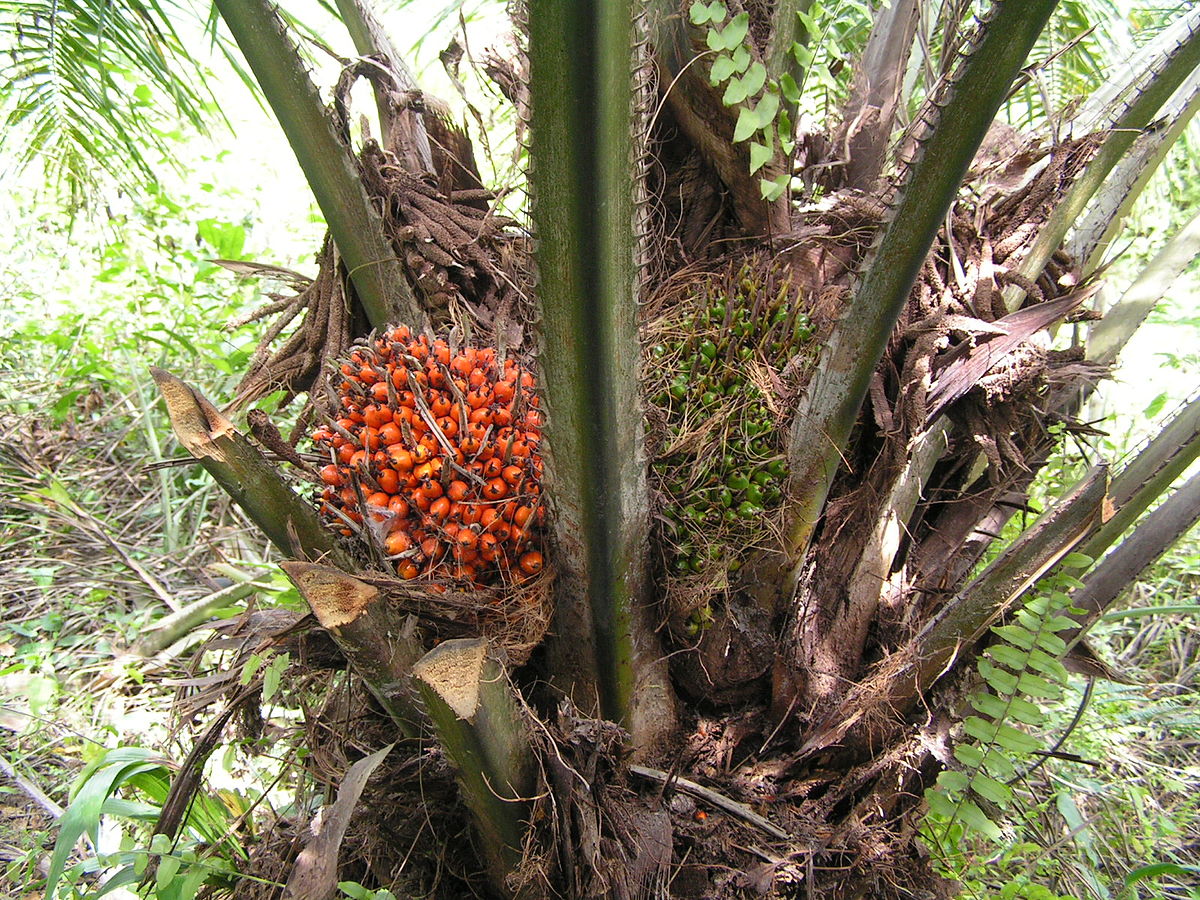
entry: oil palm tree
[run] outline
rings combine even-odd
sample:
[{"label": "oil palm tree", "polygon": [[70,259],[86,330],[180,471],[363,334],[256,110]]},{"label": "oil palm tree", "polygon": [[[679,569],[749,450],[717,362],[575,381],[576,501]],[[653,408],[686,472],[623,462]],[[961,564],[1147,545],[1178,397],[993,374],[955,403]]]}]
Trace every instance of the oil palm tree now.
[{"label": "oil palm tree", "polygon": [[[842,17],[814,2],[531,1],[516,9],[526,52],[490,65],[520,116],[529,115],[532,238],[494,210],[462,133],[418,87],[364,3],[337,2],[357,50],[326,110],[272,4],[218,0],[216,5],[303,167],[330,227],[319,276],[282,307],[294,336],[257,356],[238,401],[246,404],[280,385],[328,417],[347,382],[341,362],[399,323],[448,336],[451,347],[492,345],[538,372],[545,439],[546,553],[554,579],[484,587],[397,577],[365,525],[339,541],[276,468],[208,401],[167,373],[156,373],[180,439],[276,543],[303,596],[407,747],[431,737],[454,765],[489,889],[500,895],[732,896],[751,887],[847,896],[917,896],[937,883],[914,826],[929,805],[942,823],[993,834],[1039,716],[1029,699],[1051,695],[1065,664],[1082,665],[1079,632],[1200,514],[1193,479],[1120,544],[1119,539],[1200,451],[1194,402],[1116,473],[1098,465],[1023,530],[1005,524],[1027,509],[1030,486],[1067,435],[1087,433],[1078,411],[1162,290],[1200,250],[1194,223],[1182,229],[1120,301],[1099,310],[1095,280],[1131,203],[1197,108],[1200,12],[1181,9],[1123,70],[1079,104],[1048,60],[1061,50],[1052,36],[1084,5],[1034,0],[968,4],[904,0]],[[374,87],[380,136],[352,148],[346,97],[359,77]],[[543,627],[511,636],[512,621],[478,612],[519,595]],[[1000,114],[1030,95],[1064,100],[1018,131]],[[736,835],[718,841],[693,814],[695,796],[719,805]],[[839,53],[857,22],[870,31],[841,82]],[[290,452],[257,415],[254,433],[285,458]],[[360,492],[342,510],[369,516]]]}]

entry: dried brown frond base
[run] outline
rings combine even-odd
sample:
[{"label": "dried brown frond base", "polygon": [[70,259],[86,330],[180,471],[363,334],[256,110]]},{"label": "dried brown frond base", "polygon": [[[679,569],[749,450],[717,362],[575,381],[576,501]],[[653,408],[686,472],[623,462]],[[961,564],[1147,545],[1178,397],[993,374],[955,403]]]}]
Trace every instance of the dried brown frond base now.
[{"label": "dried brown frond base", "polygon": [[[490,344],[505,352],[527,352],[533,340],[528,326],[536,320],[532,303],[531,246],[512,220],[493,211],[496,196],[487,190],[452,190],[448,196],[429,180],[408,173],[391,152],[368,140],[358,158],[363,184],[382,218],[383,230],[428,321],[401,324],[444,331],[453,328],[463,341],[481,346]],[[245,406],[276,390],[286,391],[281,408],[298,394],[312,390],[329,361],[343,357],[353,341],[367,335],[371,329],[331,239],[327,236],[318,258],[318,275],[290,296],[272,295],[272,302],[243,321],[274,315],[275,319],[264,334],[237,391],[234,406]],[[278,347],[277,342],[299,315],[300,322]]]},{"label": "dried brown frond base", "polygon": [[[332,240],[327,236],[318,257],[318,274],[312,281],[298,289],[292,296],[274,298],[272,303],[252,314],[246,321],[272,314],[276,316],[262,337],[239,385],[232,406],[241,408],[278,389],[286,392],[282,407],[297,394],[311,389],[322,371],[324,360],[347,353],[351,339],[366,325],[361,311],[355,311],[349,299],[347,282]],[[297,316],[302,316],[298,325],[281,346],[275,347],[276,341]]]},{"label": "dried brown frond base", "polygon": [[[665,781],[647,780],[625,766],[624,733],[613,724],[584,717],[565,702],[553,709],[530,710],[540,774],[532,799],[531,830],[513,890],[531,896],[663,896],[722,898],[802,895],[811,883],[829,897],[850,896],[863,889],[858,873],[868,865],[878,880],[869,896],[907,898],[913,885],[937,885],[926,858],[915,856],[905,813],[934,770],[936,747],[947,753],[946,735],[915,730],[888,753],[845,772],[811,770],[787,746],[763,754],[773,737],[763,710],[699,718],[675,754],[678,770],[738,806],[770,819],[772,831]],[[469,821],[449,765],[433,740],[401,741],[371,779],[355,811],[340,851],[338,878],[391,889],[397,896],[489,897]],[[302,726],[288,733],[272,725],[271,743],[287,762],[279,784],[296,784],[295,812],[272,818],[260,828],[233,896],[255,900],[278,899],[296,856],[309,838],[308,823],[319,805],[329,803],[353,762],[397,740],[397,730],[356,676],[343,672],[335,656],[319,651],[284,674],[281,703],[301,710]],[[240,626],[227,627],[217,646],[244,651],[261,639],[298,650],[298,639],[316,636],[292,617],[272,616],[274,623],[252,615]],[[303,759],[280,750],[304,747]],[[246,647],[233,645],[241,631]]]},{"label": "dried brown frond base", "polygon": [[486,637],[511,667],[523,665],[542,641],[549,627],[552,610],[553,570],[548,567],[537,576],[517,584],[494,587],[475,587],[467,592],[458,582],[436,580],[405,581],[394,575],[376,572],[358,573],[356,577],[380,589],[391,603],[402,612],[415,616],[422,626],[421,632],[427,648],[449,638]]}]

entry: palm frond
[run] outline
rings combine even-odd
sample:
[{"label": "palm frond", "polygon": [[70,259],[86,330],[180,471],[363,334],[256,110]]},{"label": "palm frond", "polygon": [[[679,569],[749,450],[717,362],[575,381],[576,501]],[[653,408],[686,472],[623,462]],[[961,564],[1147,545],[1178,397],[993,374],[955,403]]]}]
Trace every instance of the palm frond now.
[{"label": "palm frond", "polygon": [[788,536],[786,552],[791,566],[803,559],[868,388],[868,382],[938,230],[987,129],[1055,6],[1053,0],[995,5],[990,18],[983,19],[956,77],[946,82],[945,95],[931,99],[919,120],[928,130],[904,173],[887,222],[864,268],[858,290],[822,351],[821,361],[793,420],[789,453],[795,517]]},{"label": "palm frond", "polygon": [[[1095,121],[1109,129],[1096,154],[1065,192],[1021,264],[1020,275],[1036,278],[1116,165],[1124,159],[1140,133],[1151,126],[1169,100],[1200,66],[1200,9],[1192,9],[1155,40],[1156,50],[1151,65],[1137,73],[1119,93],[1094,112]],[[1005,291],[1005,301],[1012,309],[1023,294],[1015,285]],[[1093,120],[1093,111],[1082,111],[1080,120],[1086,123]]]},{"label": "palm frond", "polygon": [[0,115],[4,124],[0,145],[18,171],[40,160],[51,181],[64,181],[75,196],[93,186],[103,174],[127,188],[140,179],[154,179],[154,171],[171,158],[168,134],[177,120],[202,131],[214,115],[213,97],[198,73],[199,66],[173,24],[192,17],[202,29],[204,22],[189,5],[155,0],[0,0],[0,45],[7,51],[0,67]]},{"label": "palm frond", "polygon": [[1081,222],[1074,228],[1067,246],[1073,257],[1082,261],[1086,272],[1094,271],[1100,266],[1134,205],[1152,177],[1159,169],[1200,108],[1200,67],[1184,80],[1184,82],[1159,112],[1155,122],[1137,137],[1126,156],[1116,166],[1094,198]]}]

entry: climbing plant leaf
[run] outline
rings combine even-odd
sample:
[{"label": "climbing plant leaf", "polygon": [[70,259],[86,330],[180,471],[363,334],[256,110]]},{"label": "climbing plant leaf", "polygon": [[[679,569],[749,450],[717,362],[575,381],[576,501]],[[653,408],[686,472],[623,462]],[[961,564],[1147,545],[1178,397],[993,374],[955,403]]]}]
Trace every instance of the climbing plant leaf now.
[{"label": "climbing plant leaf", "polygon": [[750,170],[752,174],[756,172],[769,161],[773,153],[773,149],[768,145],[756,142],[750,143]]},{"label": "climbing plant leaf", "polygon": [[737,71],[735,62],[733,57],[726,55],[720,55],[714,62],[710,71],[710,82],[714,85],[722,83],[730,78]]}]

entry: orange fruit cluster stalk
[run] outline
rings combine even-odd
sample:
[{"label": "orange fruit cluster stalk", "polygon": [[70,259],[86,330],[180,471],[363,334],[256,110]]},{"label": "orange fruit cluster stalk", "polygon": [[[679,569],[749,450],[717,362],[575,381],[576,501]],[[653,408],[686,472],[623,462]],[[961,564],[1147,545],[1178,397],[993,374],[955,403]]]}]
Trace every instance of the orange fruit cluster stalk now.
[{"label": "orange fruit cluster stalk", "polygon": [[423,576],[457,579],[479,585],[522,580],[540,572],[544,563],[539,547],[544,511],[539,498],[543,464],[539,453],[542,420],[534,377],[511,358],[500,361],[494,348],[466,348],[453,352],[446,341],[413,334],[406,325],[388,329],[354,349],[340,371],[344,377],[337,389],[341,418],[315,429],[312,440],[330,453],[331,463],[322,469],[321,516],[346,536],[361,528],[372,529],[398,574],[407,580]]}]

